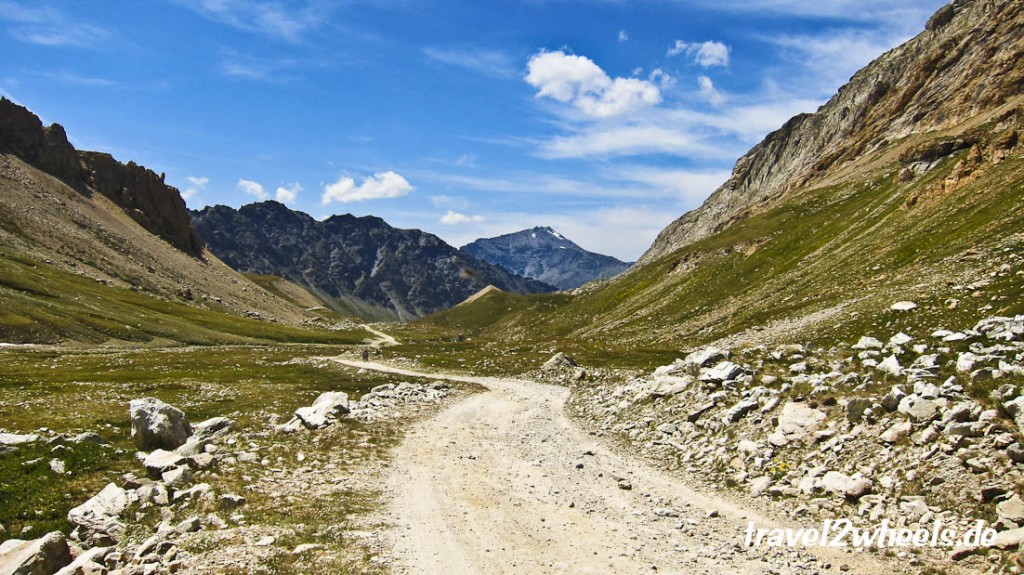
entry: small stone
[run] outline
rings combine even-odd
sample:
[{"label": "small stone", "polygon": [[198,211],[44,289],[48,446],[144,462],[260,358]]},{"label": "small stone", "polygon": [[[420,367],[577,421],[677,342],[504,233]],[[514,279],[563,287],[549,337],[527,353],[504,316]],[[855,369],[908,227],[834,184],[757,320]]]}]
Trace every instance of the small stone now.
[{"label": "small stone", "polygon": [[915,309],[918,307],[916,303],[911,301],[901,301],[895,303],[890,306],[890,309],[894,311],[910,311]]}]

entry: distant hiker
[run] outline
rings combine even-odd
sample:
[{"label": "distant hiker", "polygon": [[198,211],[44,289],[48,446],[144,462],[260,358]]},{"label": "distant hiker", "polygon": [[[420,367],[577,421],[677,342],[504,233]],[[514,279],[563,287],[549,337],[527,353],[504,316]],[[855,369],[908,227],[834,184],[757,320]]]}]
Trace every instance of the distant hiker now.
[{"label": "distant hiker", "polygon": [[380,358],[382,355],[381,350],[379,347],[374,349],[374,355],[376,358]]},{"label": "distant hiker", "polygon": [[365,349],[364,349],[361,354],[362,359],[364,362],[369,360],[369,351]]}]

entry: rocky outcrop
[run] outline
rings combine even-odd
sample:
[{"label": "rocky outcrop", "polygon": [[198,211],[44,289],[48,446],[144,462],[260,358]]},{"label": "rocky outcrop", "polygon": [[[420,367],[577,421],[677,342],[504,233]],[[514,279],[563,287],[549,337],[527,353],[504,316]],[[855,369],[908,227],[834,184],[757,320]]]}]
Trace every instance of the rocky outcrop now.
[{"label": "rocky outcrop", "polygon": [[203,247],[201,241],[191,228],[191,217],[178,190],[164,183],[164,176],[131,162],[123,165],[108,154],[78,151],[70,144],[63,127],[57,124],[46,127],[31,111],[4,98],[0,98],[0,153],[11,153],[33,166],[63,181],[80,192],[86,194],[97,192],[111,199],[142,226],[190,255],[198,255]]},{"label": "rocky outcrop", "polygon": [[625,271],[631,265],[612,257],[587,251],[549,227],[537,227],[492,238],[479,239],[460,248],[465,253],[498,266],[517,275],[535,279],[554,286],[562,290],[571,290],[591,281],[611,278]]},{"label": "rocky outcrop", "polygon": [[195,228],[219,258],[237,271],[281,276],[305,287],[343,313],[352,313],[373,319],[411,319],[454,306],[490,284],[506,291],[529,293],[552,291],[552,287],[537,281],[516,276],[499,267],[466,255],[435,236],[418,230],[398,230],[377,217],[333,216],[321,222],[274,201],[266,201],[235,209],[225,206],[208,207],[195,214]]},{"label": "rocky outcrop", "polygon": [[[637,263],[646,264],[774,205],[786,194],[820,182],[868,154],[909,135],[957,127],[1018,97],[1024,76],[1024,52],[1020,48],[1024,6],[1015,0],[956,0],[937,12],[920,35],[883,55],[856,74],[830,101],[812,114],[797,115],[768,136],[737,161],[729,180],[711,195],[704,204],[669,225]],[[923,157],[934,159],[972,146],[971,137],[958,137],[925,148]],[[912,154],[902,159],[910,161],[917,157]]]}]

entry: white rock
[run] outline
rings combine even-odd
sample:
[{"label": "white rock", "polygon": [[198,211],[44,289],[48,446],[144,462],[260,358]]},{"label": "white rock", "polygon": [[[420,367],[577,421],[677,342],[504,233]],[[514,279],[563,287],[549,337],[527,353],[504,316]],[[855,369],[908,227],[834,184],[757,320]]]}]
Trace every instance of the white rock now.
[{"label": "white rock", "polygon": [[155,398],[145,398],[130,401],[129,412],[131,424],[131,435],[135,444],[140,450],[147,451],[154,449],[163,449],[172,450],[184,445],[193,431],[182,411]]},{"label": "white rock", "polygon": [[40,440],[40,436],[36,434],[24,434],[4,433],[0,433],[0,446],[15,446],[35,442]]},{"label": "white rock", "polygon": [[110,483],[96,495],[81,505],[70,510],[68,514],[68,521],[88,533],[96,533],[109,535],[115,537],[122,531],[123,527],[119,520],[119,515],[129,506],[129,499],[125,490],[112,483]]},{"label": "white rock", "polygon": [[816,429],[826,417],[824,413],[816,409],[810,408],[805,403],[789,402],[784,405],[778,420],[778,424],[774,432],[769,436],[769,440],[773,445],[782,446],[794,441],[800,440]]},{"label": "white rock", "polygon": [[64,536],[60,531],[53,531],[36,540],[27,541],[12,539],[5,541],[0,547],[0,573],[13,575],[18,574],[54,573],[71,563],[72,559],[68,545]]},{"label": "white rock", "polygon": [[337,417],[350,413],[348,395],[342,392],[323,392],[314,402],[312,406],[297,409],[294,414],[307,429],[318,429],[331,424]]},{"label": "white rock", "polygon": [[896,311],[909,311],[917,308],[918,307],[916,303],[911,301],[901,301],[895,303],[890,306],[890,309]]},{"label": "white rock", "polygon": [[879,340],[873,337],[865,336],[861,336],[857,343],[852,346],[852,349],[857,350],[879,350],[884,347],[883,343]]},{"label": "white rock", "polygon": [[878,364],[877,369],[894,376],[899,376],[902,372],[902,368],[900,365],[898,360],[895,355],[891,355]]}]

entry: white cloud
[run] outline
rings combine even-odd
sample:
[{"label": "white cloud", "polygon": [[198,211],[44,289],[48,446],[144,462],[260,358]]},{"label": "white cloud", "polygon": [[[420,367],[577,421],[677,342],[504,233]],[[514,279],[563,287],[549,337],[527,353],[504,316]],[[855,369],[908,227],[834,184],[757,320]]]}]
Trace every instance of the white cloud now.
[{"label": "white cloud", "polygon": [[296,201],[297,195],[304,189],[299,182],[294,182],[277,188],[275,192],[275,197],[276,201],[286,204]]},{"label": "white cloud", "polygon": [[563,103],[570,103],[586,115],[595,118],[606,118],[618,116],[660,103],[662,99],[659,88],[651,82],[634,78],[612,78],[590,59],[583,56],[573,55],[561,51],[536,53],[528,62],[528,72],[524,80],[539,90],[536,97],[547,97]]},{"label": "white cloud", "polygon": [[473,223],[479,224],[484,222],[485,218],[480,215],[473,215],[471,216],[450,210],[449,210],[439,220],[441,224],[452,226]]},{"label": "white cloud", "polygon": [[703,74],[698,77],[698,82],[702,97],[715,107],[718,107],[725,103],[726,96],[715,87],[712,80]]},{"label": "white cloud", "polygon": [[237,189],[253,196],[259,201],[267,200],[269,197],[262,185],[254,181],[242,179],[238,180]]},{"label": "white cloud", "polygon": [[693,58],[695,63],[705,68],[716,66],[728,67],[730,62],[730,48],[723,43],[716,41],[709,41],[698,43],[688,43],[677,39],[675,43],[667,52],[667,56],[672,57],[685,53]]},{"label": "white cloud", "polygon": [[325,186],[322,197],[322,204],[327,205],[332,202],[347,203],[366,200],[394,198],[405,196],[415,188],[402,176],[392,171],[388,171],[375,174],[365,179],[362,184],[356,185],[354,179],[349,177],[341,177],[337,182]]},{"label": "white cloud", "polygon": [[180,194],[183,199],[187,202],[201,192],[205,190],[210,180],[206,177],[202,177],[188,176],[186,179],[189,184]]},{"label": "white cloud", "polygon": [[625,30],[620,30],[618,34],[618,38],[619,42],[626,42],[629,40],[629,36],[627,31]]},{"label": "white cloud", "polygon": [[662,88],[665,89],[670,88],[676,84],[676,79],[664,71],[660,68],[655,68],[648,76],[649,81],[656,83]]}]

